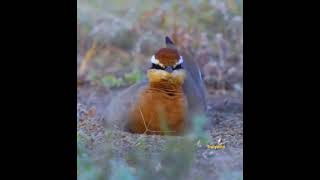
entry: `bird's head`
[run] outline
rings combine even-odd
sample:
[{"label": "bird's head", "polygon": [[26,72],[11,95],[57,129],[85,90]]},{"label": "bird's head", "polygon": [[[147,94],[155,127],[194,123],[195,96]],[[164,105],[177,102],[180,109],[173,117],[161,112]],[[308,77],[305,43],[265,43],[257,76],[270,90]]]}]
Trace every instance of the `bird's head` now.
[{"label": "bird's head", "polygon": [[149,82],[170,82],[176,84],[182,85],[184,81],[186,74],[184,69],[183,68],[183,58],[175,47],[173,43],[169,37],[166,37],[165,40],[166,44],[166,48],[162,48],[157,51],[151,58],[151,67],[148,71],[148,76]]}]

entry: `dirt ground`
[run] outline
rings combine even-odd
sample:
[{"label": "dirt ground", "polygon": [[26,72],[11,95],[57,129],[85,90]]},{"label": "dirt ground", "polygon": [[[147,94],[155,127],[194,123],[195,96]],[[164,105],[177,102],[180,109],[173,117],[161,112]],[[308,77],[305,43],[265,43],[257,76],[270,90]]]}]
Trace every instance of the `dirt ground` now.
[{"label": "dirt ground", "polygon": [[[162,174],[170,174],[174,177],[179,177],[183,179],[243,179],[243,124],[242,101],[241,97],[229,93],[218,95],[208,95],[208,107],[207,116],[211,126],[204,132],[210,135],[210,141],[207,145],[198,143],[193,144],[194,149],[191,154],[184,155],[188,152],[190,146],[178,146],[177,152],[166,156],[160,162],[159,157],[165,155],[165,147],[169,141],[178,144],[183,141],[187,137],[177,136],[139,135],[115,130],[106,130],[100,124],[102,120],[101,114],[110,98],[111,94],[119,91],[120,89],[108,91],[101,88],[95,88],[88,85],[78,88],[78,131],[82,131],[90,137],[90,142],[86,147],[91,151],[90,155],[98,163],[104,164],[110,158],[126,162],[132,168],[133,172],[141,167],[146,167],[145,171],[150,171],[152,176],[163,177],[159,179],[171,179]],[[143,150],[142,156],[151,162],[142,162],[136,159],[135,154],[130,160],[130,154],[139,149]],[[208,145],[223,145],[225,148],[219,149],[209,148]],[[193,156],[190,162],[190,168],[183,166],[189,162],[185,157]],[[177,168],[177,174],[167,171],[168,168],[172,169]],[[166,157],[171,160],[165,161]],[[144,163],[152,163],[150,164],[142,164]]]}]

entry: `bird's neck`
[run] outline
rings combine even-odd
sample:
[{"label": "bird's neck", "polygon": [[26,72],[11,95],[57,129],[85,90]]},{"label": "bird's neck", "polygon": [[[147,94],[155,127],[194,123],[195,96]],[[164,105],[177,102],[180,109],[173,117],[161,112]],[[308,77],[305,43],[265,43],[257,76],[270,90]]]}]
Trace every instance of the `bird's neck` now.
[{"label": "bird's neck", "polygon": [[149,89],[154,90],[158,90],[164,92],[183,93],[182,92],[182,85],[180,84],[175,84],[170,82],[164,81],[160,81],[162,82],[149,82]]}]

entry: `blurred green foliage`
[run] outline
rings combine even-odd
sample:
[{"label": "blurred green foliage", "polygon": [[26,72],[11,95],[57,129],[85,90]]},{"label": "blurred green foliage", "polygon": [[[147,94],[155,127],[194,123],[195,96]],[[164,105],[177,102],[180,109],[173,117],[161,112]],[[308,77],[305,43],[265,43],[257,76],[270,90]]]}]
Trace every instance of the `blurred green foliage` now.
[{"label": "blurred green foliage", "polygon": [[77,137],[77,175],[78,173],[77,179],[82,180],[94,179],[99,180],[99,179],[103,180],[101,168],[94,164],[86,149],[85,144],[87,143],[88,139],[84,134],[78,132]]},{"label": "blurred green foliage", "polygon": [[111,88],[116,87],[120,87],[126,85],[130,85],[141,81],[143,77],[143,75],[140,70],[135,69],[134,70],[128,73],[125,73],[123,77],[119,77],[118,79],[115,75],[108,75],[104,76],[101,80],[101,82],[103,85],[103,86]]},{"label": "blurred green foliage", "polygon": [[134,69],[133,71],[129,73],[125,73],[124,78],[125,82],[130,83],[128,84],[133,84],[139,82],[143,79],[144,76],[141,71],[137,70],[139,69]]},{"label": "blurred green foliage", "polygon": [[[105,160],[105,165],[111,168],[109,172],[107,173],[102,172],[103,167],[98,167],[91,159],[84,145],[90,143],[90,137],[87,137],[84,133],[78,132],[77,152],[78,176],[79,179],[89,179],[136,180],[147,180],[151,179],[155,180],[168,179],[184,179],[188,173],[191,167],[195,157],[195,152],[198,145],[206,145],[211,141],[210,136],[204,133],[203,128],[205,125],[205,118],[201,116],[197,116],[193,121],[194,128],[190,135],[176,139],[174,136],[166,136],[166,141],[160,154],[156,155],[153,154],[154,158],[150,158],[151,154],[148,144],[146,136],[141,136],[137,141],[134,148],[128,152],[125,158],[126,162],[122,160],[123,159],[117,159],[109,158]],[[107,131],[105,136],[108,138],[113,138],[111,132]],[[130,165],[127,162],[135,162]]]},{"label": "blurred green foliage", "polygon": [[219,179],[220,180],[243,180],[243,176],[242,172],[236,171],[226,171],[228,172],[224,172]]},{"label": "blurred green foliage", "polygon": [[111,171],[110,180],[136,180],[138,179],[134,176],[133,176],[132,172],[127,164],[122,161],[118,160],[111,160],[112,169]]},{"label": "blurred green foliage", "polygon": [[101,79],[103,85],[107,87],[119,87],[123,85],[124,83],[123,79],[121,78],[116,78],[115,76],[111,75],[107,75],[103,77],[102,80]]}]

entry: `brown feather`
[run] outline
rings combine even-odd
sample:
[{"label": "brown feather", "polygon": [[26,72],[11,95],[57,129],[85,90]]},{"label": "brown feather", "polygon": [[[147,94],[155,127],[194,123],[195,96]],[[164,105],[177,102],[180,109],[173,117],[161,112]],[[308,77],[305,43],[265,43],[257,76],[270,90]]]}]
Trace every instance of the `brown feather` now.
[{"label": "brown feather", "polygon": [[180,57],[180,56],[177,50],[176,49],[166,48],[162,48],[156,52],[155,57],[157,59],[161,62],[160,63],[166,66],[172,66],[176,64],[179,61]]},{"label": "brown feather", "polygon": [[[133,108],[131,114],[131,118],[128,126],[128,130],[133,133],[160,134],[160,135],[167,134],[177,135],[183,133],[185,129],[185,125],[187,109],[187,101],[182,89],[182,85],[184,78],[185,74],[183,70],[181,72],[183,73],[171,74],[161,70],[149,70],[148,73],[149,80],[149,84],[143,92],[141,93],[137,103]],[[162,124],[167,126],[168,129],[163,129]]]}]

